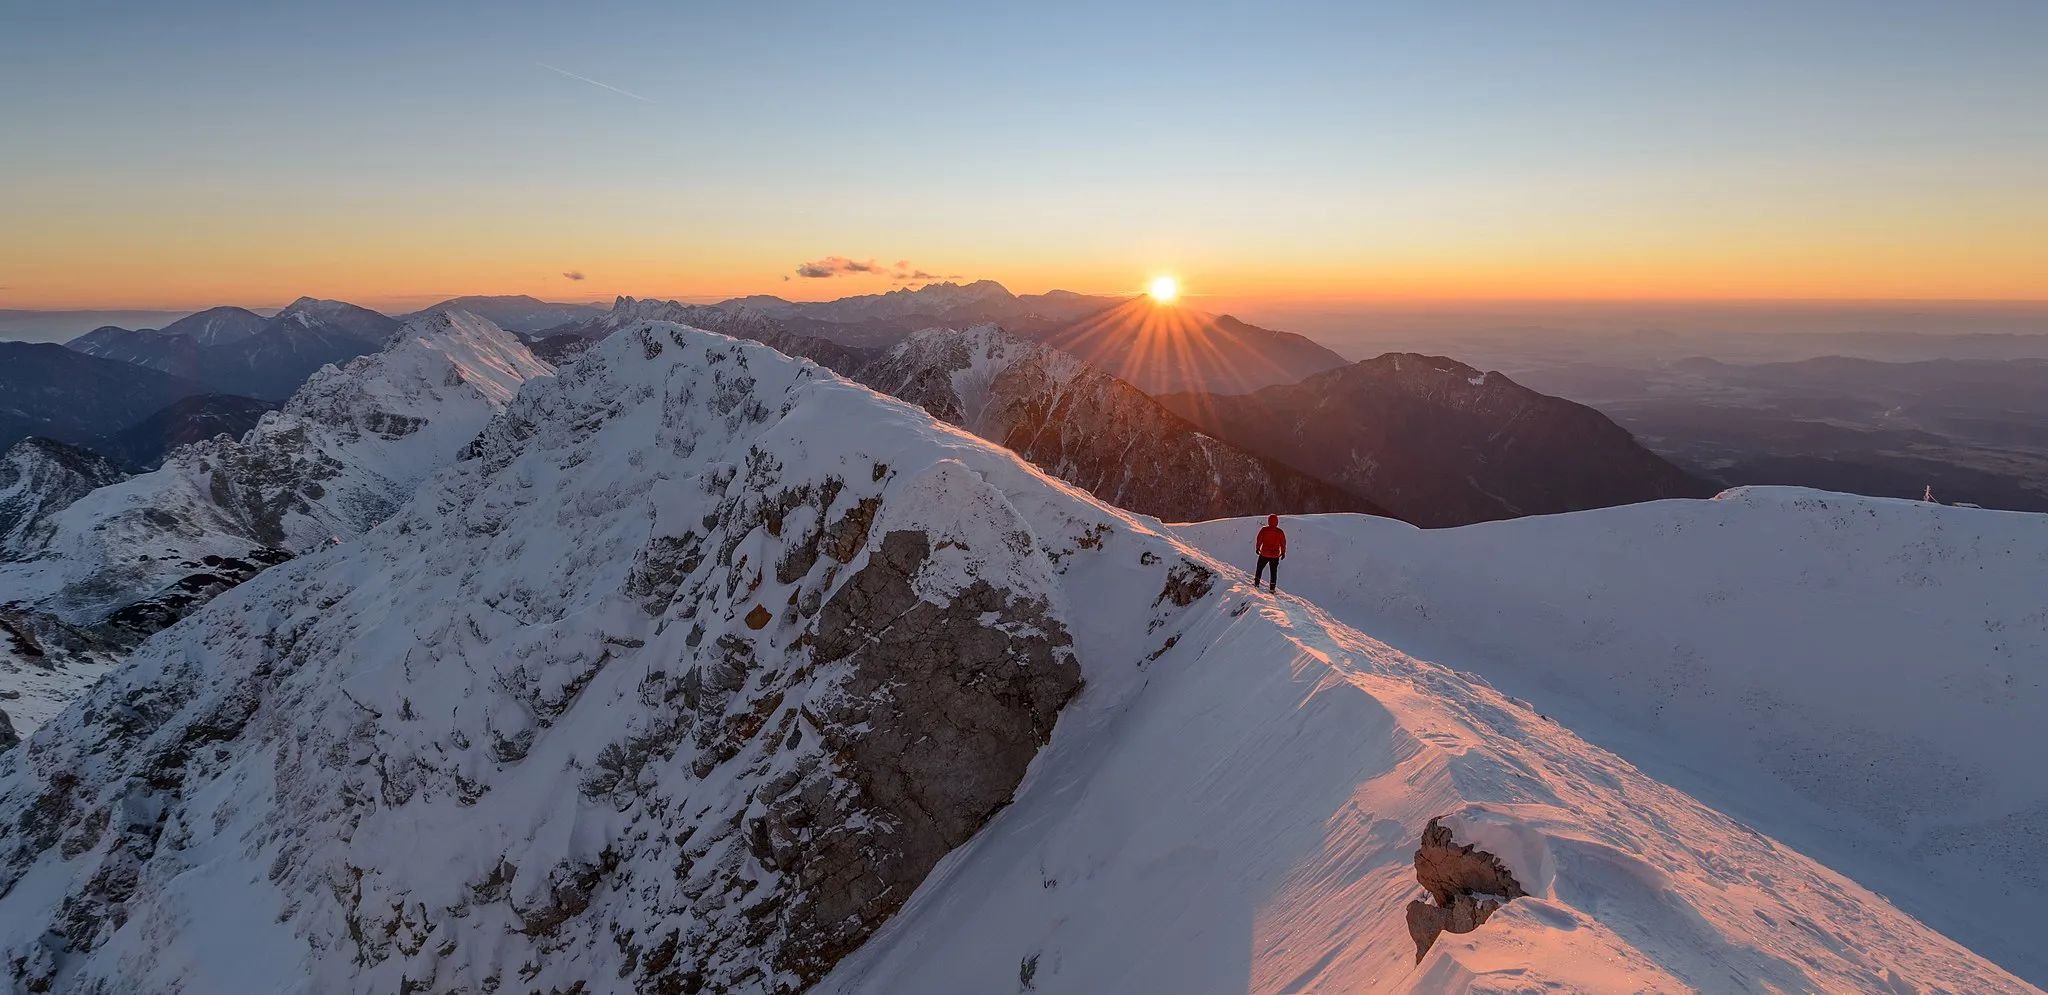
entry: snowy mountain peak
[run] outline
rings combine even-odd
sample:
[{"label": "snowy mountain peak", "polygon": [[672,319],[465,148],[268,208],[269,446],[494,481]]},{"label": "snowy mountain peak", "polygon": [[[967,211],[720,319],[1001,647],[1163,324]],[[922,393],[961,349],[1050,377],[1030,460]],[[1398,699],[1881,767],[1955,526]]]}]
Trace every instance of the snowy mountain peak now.
[{"label": "snowy mountain peak", "polygon": [[131,642],[171,622],[282,556],[310,552],[355,537],[389,517],[424,479],[454,460],[528,380],[553,373],[515,338],[472,314],[422,316],[382,351],[319,370],[282,409],[265,413],[244,438],[216,437],[175,450],[156,470],[93,491],[57,513],[26,555],[33,561],[0,569],[20,600],[76,625],[113,625],[118,639]]}]

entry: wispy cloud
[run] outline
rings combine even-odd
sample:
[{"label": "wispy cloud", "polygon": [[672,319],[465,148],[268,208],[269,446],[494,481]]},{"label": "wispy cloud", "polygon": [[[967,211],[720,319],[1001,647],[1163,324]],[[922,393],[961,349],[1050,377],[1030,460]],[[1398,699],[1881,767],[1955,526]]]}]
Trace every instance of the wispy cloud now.
[{"label": "wispy cloud", "polygon": [[573,281],[581,281],[586,279],[586,275],[582,272],[578,270],[564,271],[561,275],[566,278]]},{"label": "wispy cloud", "polygon": [[[794,272],[798,277],[818,279],[855,274],[866,274],[884,277],[897,284],[961,279],[956,275],[943,276],[926,271],[913,265],[910,260],[899,260],[892,265],[880,263],[871,258],[864,261],[836,255],[800,264]],[[791,278],[784,276],[785,282]]]},{"label": "wispy cloud", "polygon": [[544,63],[535,63],[540,67],[577,80],[638,100],[649,103],[655,103],[651,99],[629,91]]},{"label": "wispy cloud", "polygon": [[798,276],[809,278],[828,278],[843,274],[860,274],[885,272],[888,268],[872,259],[861,261],[842,256],[829,256],[822,259],[802,263],[794,270]]}]

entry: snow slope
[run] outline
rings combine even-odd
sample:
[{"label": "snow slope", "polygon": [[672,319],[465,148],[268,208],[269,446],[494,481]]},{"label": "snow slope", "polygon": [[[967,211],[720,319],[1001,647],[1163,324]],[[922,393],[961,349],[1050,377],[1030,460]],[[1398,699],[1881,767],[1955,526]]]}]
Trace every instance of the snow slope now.
[{"label": "snow slope", "polygon": [[[67,991],[783,991],[892,992],[1700,990],[2021,992],[2032,989],[1807,858],[1702,806],[1483,684],[1393,650],[1296,599],[1254,594],[1151,522],[1112,509],[924,413],[752,344],[655,321],[609,336],[559,377],[531,382],[462,460],[361,540],[270,569],[146,644],[130,663],[0,761],[0,966],[20,981]],[[1418,964],[1403,920],[1422,826],[1441,815],[1509,862],[1527,891],[1474,933],[1443,936]],[[1043,726],[986,734],[1074,662],[1085,682],[1026,769],[1003,744],[1042,740]]]},{"label": "snow slope", "polygon": [[[1716,501],[1674,501],[1434,531],[1352,516],[1292,517],[1281,588],[1406,651],[1474,671],[1630,762],[1889,897],[1940,930],[2037,984],[2048,980],[2048,965],[2037,939],[2048,922],[2037,896],[2048,883],[2048,779],[2037,732],[2048,722],[2048,607],[2048,516],[1976,510],[1792,489],[1732,490]],[[1179,526],[1177,534],[1241,568],[1259,521],[1250,519]]]},{"label": "snow slope", "polygon": [[[451,462],[528,379],[553,372],[513,337],[471,314],[445,313],[415,320],[382,351],[318,372],[282,410],[267,413],[243,440],[220,437],[178,449],[160,469],[93,490],[42,521],[34,541],[0,564],[0,602],[16,602],[79,626],[96,626],[143,602],[163,602],[170,618],[285,554],[300,554],[353,537],[388,517],[429,474]],[[39,697],[77,688],[76,681],[45,687],[0,687]],[[151,610],[140,623],[146,633],[170,620]]]}]

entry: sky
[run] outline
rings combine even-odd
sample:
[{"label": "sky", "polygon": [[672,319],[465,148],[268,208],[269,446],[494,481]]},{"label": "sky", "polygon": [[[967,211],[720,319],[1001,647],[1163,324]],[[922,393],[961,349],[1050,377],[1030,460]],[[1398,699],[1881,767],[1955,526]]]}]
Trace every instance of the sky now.
[{"label": "sky", "polygon": [[1177,274],[1189,295],[1261,299],[2048,299],[2048,2],[1926,3],[1143,3],[918,4],[626,2],[0,3],[0,308],[274,306],[305,294],[386,306],[472,293],[526,293],[553,300],[608,300],[615,294],[713,299],[756,292],[821,300],[943,277],[994,278],[1015,290],[1139,291],[1155,273]]}]

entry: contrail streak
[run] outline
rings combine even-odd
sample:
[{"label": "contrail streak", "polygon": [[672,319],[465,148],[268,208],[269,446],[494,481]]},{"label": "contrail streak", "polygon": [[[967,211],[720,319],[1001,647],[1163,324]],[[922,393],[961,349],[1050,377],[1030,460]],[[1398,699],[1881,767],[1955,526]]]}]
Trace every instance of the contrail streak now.
[{"label": "contrail streak", "polygon": [[574,79],[582,81],[643,102],[655,103],[648,98],[584,76],[543,63],[536,63],[536,65]]}]

